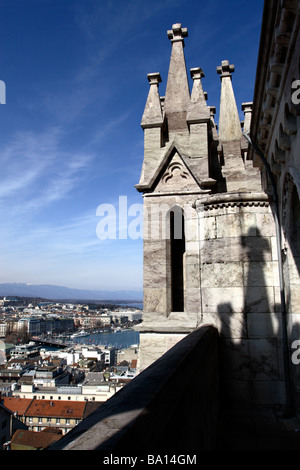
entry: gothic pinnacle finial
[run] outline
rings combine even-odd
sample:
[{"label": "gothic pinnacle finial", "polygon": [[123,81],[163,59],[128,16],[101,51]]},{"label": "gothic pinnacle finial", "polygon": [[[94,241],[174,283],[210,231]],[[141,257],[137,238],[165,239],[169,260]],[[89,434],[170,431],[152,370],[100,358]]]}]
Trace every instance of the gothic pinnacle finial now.
[{"label": "gothic pinnacle finial", "polygon": [[234,71],[234,65],[232,64],[230,65],[228,60],[223,60],[220,67],[219,65],[217,68],[217,73],[221,75],[221,79],[224,77],[231,77],[231,73],[235,72]]},{"label": "gothic pinnacle finial", "polygon": [[188,36],[188,33],[187,28],[183,28],[181,27],[181,23],[177,23],[172,25],[172,30],[168,30],[167,33],[168,37],[171,41],[172,42],[179,41],[183,41],[184,44],[184,40],[183,38]]},{"label": "gothic pinnacle finial", "polygon": [[147,77],[150,85],[155,85],[161,82],[162,81],[161,78],[160,73],[156,72],[157,73],[151,73],[147,74]]},{"label": "gothic pinnacle finial", "polygon": [[203,92],[203,86],[202,88],[201,78],[205,76],[203,71],[199,66],[194,68],[190,69],[190,73],[193,80],[193,87],[190,101],[189,106],[187,110],[187,115],[186,119],[189,124],[197,123],[202,122],[206,122],[210,119],[209,109],[206,104],[207,94]]},{"label": "gothic pinnacle finial", "polygon": [[217,71],[221,76],[221,95],[220,102],[219,125],[219,137],[221,142],[225,142],[237,140],[240,140],[242,136],[241,126],[232,84],[232,79],[231,74],[234,70],[234,65],[229,65],[229,60],[222,60],[221,66],[217,67]]},{"label": "gothic pinnacle finial", "polygon": [[141,123],[142,128],[160,127],[162,125],[163,121],[161,102],[158,90],[159,84],[162,80],[160,75],[157,71],[156,73],[148,73],[147,76],[150,87],[147,100],[144,111]]},{"label": "gothic pinnacle finial", "polygon": [[203,70],[199,67],[194,68],[190,69],[191,78],[194,80],[196,79],[200,79],[204,77],[205,77]]}]

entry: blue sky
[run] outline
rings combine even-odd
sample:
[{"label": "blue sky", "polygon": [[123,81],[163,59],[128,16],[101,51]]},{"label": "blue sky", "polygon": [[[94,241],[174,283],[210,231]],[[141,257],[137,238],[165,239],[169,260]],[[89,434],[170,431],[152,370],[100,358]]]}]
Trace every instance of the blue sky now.
[{"label": "blue sky", "polygon": [[208,104],[216,106],[218,112],[220,96],[220,79],[215,70],[224,58],[234,64],[233,84],[239,111],[243,102],[252,101],[253,95],[263,4],[262,0],[207,1],[181,0],[150,1],[139,0],[0,0],[0,79],[6,83],[6,105],[0,105],[1,170],[0,189],[0,282],[21,282],[35,284],[52,284],[76,288],[110,290],[142,290],[142,239],[115,239],[99,240],[96,231],[98,222],[97,207],[102,204],[112,204],[118,209],[119,196],[127,196],[128,206],[142,203],[142,197],[133,186],[138,183],[143,159],[143,133],[140,124],[148,92],[147,73],[161,72],[160,94],[164,96],[171,49],[167,31],[176,22],[188,28],[185,51],[187,69],[199,66],[204,70],[203,88],[208,94]]}]

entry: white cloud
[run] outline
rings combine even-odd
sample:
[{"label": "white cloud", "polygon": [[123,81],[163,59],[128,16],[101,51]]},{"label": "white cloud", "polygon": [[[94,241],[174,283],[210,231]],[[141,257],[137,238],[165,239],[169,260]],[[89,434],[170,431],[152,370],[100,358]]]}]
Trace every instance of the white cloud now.
[{"label": "white cloud", "polygon": [[18,215],[42,209],[52,203],[60,200],[68,195],[83,177],[83,172],[90,165],[94,155],[90,154],[63,150],[62,145],[63,134],[61,130],[54,128],[43,133],[21,132],[15,135],[0,154],[0,162],[3,169],[0,190],[0,203],[1,209],[7,215]]}]

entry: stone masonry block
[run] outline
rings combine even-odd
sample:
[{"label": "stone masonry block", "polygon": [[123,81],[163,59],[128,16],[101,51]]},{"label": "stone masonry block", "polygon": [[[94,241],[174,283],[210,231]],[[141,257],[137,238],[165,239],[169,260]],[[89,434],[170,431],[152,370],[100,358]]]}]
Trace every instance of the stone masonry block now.
[{"label": "stone masonry block", "polygon": [[239,262],[223,262],[225,263],[206,264],[202,264],[201,269],[201,286],[204,287],[236,287],[243,286],[243,263]]},{"label": "stone masonry block", "polygon": [[242,313],[244,310],[244,291],[243,287],[219,287],[215,288],[202,288],[202,295],[203,313],[221,313],[223,312],[228,313],[232,312],[237,313]]},{"label": "stone masonry block", "polygon": [[244,285],[255,286],[279,286],[279,278],[278,263],[273,261],[263,261],[259,262],[256,261],[252,262],[244,262],[243,266],[244,268]]},{"label": "stone masonry block", "polygon": [[200,226],[200,240],[207,240],[216,238],[216,221],[215,217],[209,217],[201,219]]},{"label": "stone masonry block", "polygon": [[282,333],[281,322],[281,318],[280,314],[276,313],[252,313],[247,315],[247,330],[249,338],[276,338],[281,337]]},{"label": "stone masonry block", "polygon": [[167,288],[144,288],[144,294],[143,307],[144,311],[163,312],[167,313],[168,309],[167,300],[168,296],[167,295]]},{"label": "stone masonry block", "polygon": [[247,338],[247,332],[245,315],[241,313],[226,312],[222,311],[218,313],[205,313],[202,320],[204,324],[205,323],[214,325],[217,328],[221,338]]},{"label": "stone masonry block", "polygon": [[263,313],[274,312],[275,299],[274,298],[274,287],[257,287],[247,286],[244,291],[244,309],[246,313]]}]

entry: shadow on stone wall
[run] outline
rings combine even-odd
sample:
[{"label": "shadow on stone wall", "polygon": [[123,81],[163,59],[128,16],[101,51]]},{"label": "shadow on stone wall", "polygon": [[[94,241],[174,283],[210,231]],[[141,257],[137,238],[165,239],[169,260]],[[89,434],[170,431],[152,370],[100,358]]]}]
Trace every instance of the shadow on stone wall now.
[{"label": "shadow on stone wall", "polygon": [[224,391],[223,402],[237,404],[251,405],[256,404],[276,404],[280,405],[284,402],[282,370],[282,351],[280,309],[275,301],[277,273],[277,263],[272,260],[270,238],[263,237],[257,227],[250,227],[246,236],[240,237],[240,244],[242,248],[241,259],[243,266],[243,299],[236,309],[231,302],[222,303],[218,304],[218,314],[221,321],[220,336],[220,388]]},{"label": "shadow on stone wall", "polygon": [[283,253],[283,269],[285,286],[286,302],[286,307],[288,318],[289,351],[291,359],[292,392],[293,396],[293,405],[298,418],[300,415],[300,201],[297,189],[295,185],[291,180],[288,185],[288,191],[285,202],[284,232],[286,248]]}]

